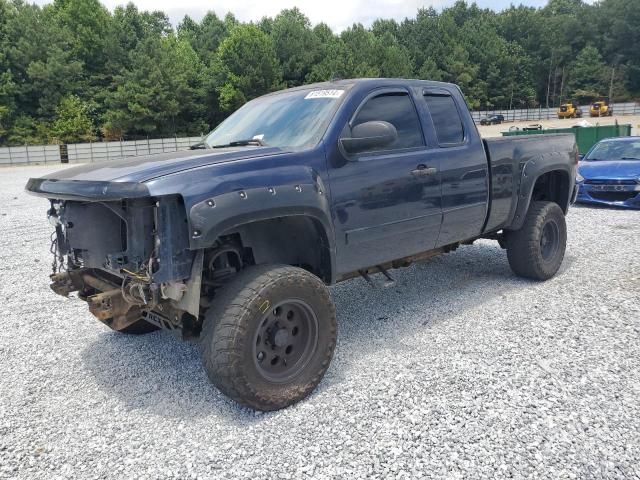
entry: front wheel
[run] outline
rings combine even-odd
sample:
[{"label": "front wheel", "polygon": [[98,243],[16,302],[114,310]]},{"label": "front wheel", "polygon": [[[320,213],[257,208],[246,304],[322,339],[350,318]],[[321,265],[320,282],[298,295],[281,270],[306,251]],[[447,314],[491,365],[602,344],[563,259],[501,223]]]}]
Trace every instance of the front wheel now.
[{"label": "front wheel", "polygon": [[319,278],[303,269],[289,266],[254,266],[241,272],[217,294],[212,307],[206,312],[201,339],[204,367],[211,381],[225,394],[240,403],[258,410],[276,410],[293,404],[309,395],[321,381],[331,361],[337,338],[337,324],[334,305],[327,288]]},{"label": "front wheel", "polygon": [[523,225],[519,230],[506,232],[507,256],[512,271],[517,275],[536,280],[546,280],[554,276],[562,263],[566,249],[567,233],[565,218],[562,209],[555,202],[541,201],[531,202]]}]

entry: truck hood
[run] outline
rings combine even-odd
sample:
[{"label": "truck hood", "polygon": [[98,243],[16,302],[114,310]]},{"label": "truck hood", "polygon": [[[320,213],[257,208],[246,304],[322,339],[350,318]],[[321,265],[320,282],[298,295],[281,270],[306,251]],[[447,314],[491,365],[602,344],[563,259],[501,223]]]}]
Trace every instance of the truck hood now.
[{"label": "truck hood", "polygon": [[188,150],[126,158],[118,160],[87,164],[51,173],[46,176],[46,180],[61,181],[115,182],[132,183],[141,183],[162,176],[204,166],[284,153],[281,149],[273,147],[262,147],[247,146],[220,149]]},{"label": "truck hood", "polygon": [[619,161],[582,161],[579,165],[579,173],[586,179],[640,179],[640,161],[632,160],[621,160]]}]

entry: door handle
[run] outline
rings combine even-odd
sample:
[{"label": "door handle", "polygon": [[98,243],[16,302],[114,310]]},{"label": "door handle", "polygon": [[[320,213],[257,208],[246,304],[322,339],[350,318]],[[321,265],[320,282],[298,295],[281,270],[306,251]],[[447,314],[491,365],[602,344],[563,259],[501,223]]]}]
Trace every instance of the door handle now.
[{"label": "door handle", "polygon": [[428,167],[423,164],[419,164],[417,168],[411,171],[411,174],[415,176],[428,176],[433,175],[437,173],[437,168],[433,167]]}]

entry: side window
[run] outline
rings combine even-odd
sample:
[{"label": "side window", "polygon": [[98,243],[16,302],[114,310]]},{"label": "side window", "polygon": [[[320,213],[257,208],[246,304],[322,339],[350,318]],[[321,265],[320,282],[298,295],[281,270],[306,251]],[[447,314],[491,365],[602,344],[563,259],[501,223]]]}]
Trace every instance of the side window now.
[{"label": "side window", "polygon": [[424,140],[418,116],[412,101],[409,97],[407,93],[401,92],[384,93],[369,99],[362,107],[359,111],[353,122],[353,126],[370,121],[385,121],[394,125],[398,133],[398,138],[392,145],[385,147],[381,150],[393,150],[410,148],[424,146]]},{"label": "side window", "polygon": [[453,98],[448,95],[438,95],[426,94],[424,97],[432,119],[433,121],[438,141],[441,146],[456,145],[463,143],[464,139],[464,131],[461,119]]}]

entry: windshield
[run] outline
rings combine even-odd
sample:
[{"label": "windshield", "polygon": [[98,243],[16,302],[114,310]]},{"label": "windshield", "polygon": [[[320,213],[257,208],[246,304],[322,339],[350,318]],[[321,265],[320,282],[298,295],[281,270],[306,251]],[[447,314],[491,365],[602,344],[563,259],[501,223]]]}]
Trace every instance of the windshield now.
[{"label": "windshield", "polygon": [[247,103],[219,125],[216,129],[206,136],[204,141],[208,147],[253,145],[258,144],[286,148],[302,148],[316,145],[324,133],[345,91],[341,89],[333,90],[307,90],[282,93],[259,98]]},{"label": "windshield", "polygon": [[602,142],[596,145],[588,154],[584,160],[591,161],[601,161],[636,160],[640,160],[640,140],[636,141],[614,141]]}]

